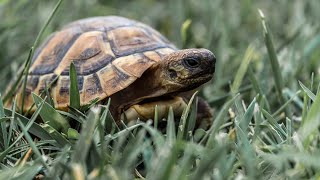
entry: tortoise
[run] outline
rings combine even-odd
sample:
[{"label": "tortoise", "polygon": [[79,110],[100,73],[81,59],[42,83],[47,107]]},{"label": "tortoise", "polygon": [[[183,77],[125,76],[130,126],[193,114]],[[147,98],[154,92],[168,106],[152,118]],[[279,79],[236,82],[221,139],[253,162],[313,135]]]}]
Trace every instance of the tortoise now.
[{"label": "tortoise", "polygon": [[[179,50],[156,30],[140,22],[122,17],[114,16],[107,16],[103,17],[93,17],[75,21],[64,27],[59,31],[52,34],[35,52],[28,75],[25,94],[24,113],[33,105],[31,93],[40,94],[48,84],[58,77],[57,81],[53,85],[49,91],[56,109],[67,111],[69,103],[69,68],[72,61],[75,65],[77,76],[81,105],[85,105],[96,99],[103,102],[110,97],[111,101],[110,112],[118,122],[121,117],[121,113],[126,111],[129,117],[134,118],[139,117],[139,114],[147,114],[142,117],[148,119],[153,112],[152,108],[155,104],[159,104],[163,112],[167,112],[168,107],[173,105],[177,114],[181,114],[189,95],[184,95],[212,79],[215,69],[216,58],[212,52],[206,49],[189,49]],[[204,101],[200,99],[200,110],[205,114],[210,114],[208,106]],[[16,92],[18,105],[22,103],[22,85]]]}]

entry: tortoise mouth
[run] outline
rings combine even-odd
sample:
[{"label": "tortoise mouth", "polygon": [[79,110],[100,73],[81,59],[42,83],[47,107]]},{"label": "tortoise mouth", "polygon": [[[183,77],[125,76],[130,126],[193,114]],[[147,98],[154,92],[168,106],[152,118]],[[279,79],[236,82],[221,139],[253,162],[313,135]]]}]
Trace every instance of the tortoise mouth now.
[{"label": "tortoise mouth", "polygon": [[200,85],[205,83],[209,81],[214,77],[215,67],[214,65],[212,66],[203,67],[203,69],[196,72],[189,71],[191,75],[188,75],[184,77],[180,77],[179,80],[182,83],[180,84],[190,85],[194,84],[200,86]]},{"label": "tortoise mouth", "polygon": [[212,79],[214,75],[212,74],[204,74],[206,75],[202,75],[196,78],[192,77],[185,79],[180,83],[182,86],[186,86],[188,90],[191,90],[196,88],[206,83]]},{"label": "tortoise mouth", "polygon": [[173,98],[173,96],[171,95],[165,94],[167,95],[165,95],[154,97],[147,98],[143,100],[138,103],[137,104],[139,105],[158,101],[172,100]]}]

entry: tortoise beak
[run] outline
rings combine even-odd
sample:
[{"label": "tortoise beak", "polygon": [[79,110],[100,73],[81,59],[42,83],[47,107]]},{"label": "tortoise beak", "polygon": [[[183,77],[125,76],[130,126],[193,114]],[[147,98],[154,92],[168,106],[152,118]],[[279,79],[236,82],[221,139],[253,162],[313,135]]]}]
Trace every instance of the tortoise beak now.
[{"label": "tortoise beak", "polygon": [[214,54],[210,51],[207,51],[206,55],[206,59],[205,57],[206,61],[205,65],[207,68],[207,72],[210,72],[208,73],[213,74],[215,72],[215,68],[216,58]]},{"label": "tortoise beak", "polygon": [[205,49],[202,51],[206,53],[203,53],[203,62],[202,69],[203,67],[203,72],[200,73],[203,78],[198,78],[201,79],[203,82],[204,83],[209,81],[214,77],[215,69],[216,58],[214,54],[210,51]]}]

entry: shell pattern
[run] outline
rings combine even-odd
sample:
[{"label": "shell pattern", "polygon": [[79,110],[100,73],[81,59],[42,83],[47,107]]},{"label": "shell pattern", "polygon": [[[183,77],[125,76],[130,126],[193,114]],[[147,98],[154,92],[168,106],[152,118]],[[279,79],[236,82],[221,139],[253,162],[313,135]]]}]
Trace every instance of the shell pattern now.
[{"label": "shell pattern", "polygon": [[[50,92],[55,104],[55,107],[59,109],[66,109],[69,104],[69,71],[70,63],[73,62],[76,68],[81,105],[84,105],[97,98],[101,100],[106,98],[130,85],[138,78],[153,64],[161,60],[162,57],[176,50],[176,47],[154,29],[142,23],[121,17],[113,16],[97,17],[84,19],[76,21],[64,27],[62,30],[51,35],[36,51],[33,58],[28,77],[25,100],[25,110],[29,109],[33,102],[31,93],[40,94],[48,84],[60,75],[57,81]],[[18,90],[17,103],[20,104],[22,100],[22,85]]]}]

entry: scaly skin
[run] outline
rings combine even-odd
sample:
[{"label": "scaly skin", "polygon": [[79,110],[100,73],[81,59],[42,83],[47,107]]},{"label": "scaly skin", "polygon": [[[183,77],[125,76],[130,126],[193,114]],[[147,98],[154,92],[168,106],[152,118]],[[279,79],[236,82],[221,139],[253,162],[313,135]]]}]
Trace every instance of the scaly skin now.
[{"label": "scaly skin", "polygon": [[163,61],[160,61],[151,67],[138,79],[124,90],[118,92],[111,96],[111,112],[115,118],[119,120],[121,113],[133,105],[145,100],[157,97],[166,96],[174,96],[180,93],[192,90],[198,87],[212,79],[215,68],[215,57],[209,50],[203,49],[186,49],[177,51],[165,56]]}]

